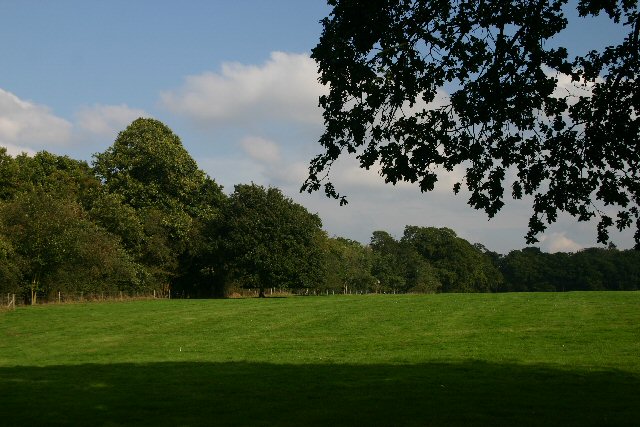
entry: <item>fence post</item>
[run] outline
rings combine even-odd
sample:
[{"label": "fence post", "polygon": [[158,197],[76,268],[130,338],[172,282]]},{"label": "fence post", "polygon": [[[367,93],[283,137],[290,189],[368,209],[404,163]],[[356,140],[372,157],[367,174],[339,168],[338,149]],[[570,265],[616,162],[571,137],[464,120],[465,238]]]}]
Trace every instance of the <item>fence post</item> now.
[{"label": "fence post", "polygon": [[61,293],[59,290],[58,295],[58,303],[61,303]]}]

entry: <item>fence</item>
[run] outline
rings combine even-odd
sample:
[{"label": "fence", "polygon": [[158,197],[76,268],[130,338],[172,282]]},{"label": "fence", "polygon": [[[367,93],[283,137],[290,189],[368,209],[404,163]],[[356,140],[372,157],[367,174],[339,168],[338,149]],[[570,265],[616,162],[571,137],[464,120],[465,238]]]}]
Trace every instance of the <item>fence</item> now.
[{"label": "fence", "polygon": [[15,294],[7,293],[6,296],[6,300],[3,298],[2,304],[0,304],[0,307],[5,307],[10,310],[11,310],[15,309],[16,305],[16,298]]},{"label": "fence", "polygon": [[103,292],[87,293],[83,292],[77,293],[68,293],[58,292],[52,295],[49,295],[41,299],[49,303],[91,302],[102,301],[120,301],[136,299],[144,299],[167,298],[167,296],[161,296],[159,292],[154,291],[144,292],[132,291],[128,292],[124,291],[116,291],[114,292]]},{"label": "fence", "polygon": [[[299,296],[318,296],[341,295],[362,295],[384,293],[386,292],[379,292],[367,290],[356,290],[345,287],[345,288],[337,290],[333,289],[321,289],[305,288],[295,289],[291,291],[291,294]],[[396,293],[394,290],[392,293]]]},{"label": "fence", "polygon": [[[361,295],[363,294],[376,293],[366,290],[354,290],[346,288],[339,290],[305,288],[292,288],[294,289],[274,288],[265,288],[264,291],[266,297],[287,296],[295,295],[298,296],[323,296],[345,294]],[[236,287],[229,290],[229,297],[233,298],[250,297],[259,297],[259,288],[242,288]],[[178,294],[177,298],[184,297]]]},{"label": "fence", "polygon": [[[258,297],[260,292],[259,288],[250,288],[234,287],[230,289],[229,288],[227,296],[231,298],[256,297]],[[265,288],[264,291],[266,296],[287,296],[292,295],[292,291],[287,289],[281,288],[277,288],[274,287],[270,288]],[[180,295],[177,296],[180,297]]]},{"label": "fence", "polygon": [[[318,296],[341,295],[360,295],[385,293],[394,294],[398,293],[394,290],[387,292],[379,292],[368,290],[363,290],[351,289],[345,286],[344,288],[338,290],[334,289],[295,288],[291,289],[279,288],[265,288],[265,296],[289,296],[293,295],[298,296]],[[248,297],[259,297],[259,289],[255,288],[240,288],[236,287],[231,289],[229,292],[229,296],[233,298]]]},{"label": "fence", "polygon": [[[48,294],[38,293],[36,300],[37,304],[64,303],[76,303],[110,301],[120,301],[142,299],[189,299],[193,296],[178,292],[165,292],[152,290],[150,291],[121,291],[86,293],[52,292]],[[356,290],[345,288],[338,290],[303,288],[288,289],[287,288],[265,288],[265,296],[270,297],[303,296],[324,296],[344,294],[361,295],[375,292]],[[17,305],[30,305],[30,298],[24,298],[10,293],[2,296],[0,303],[0,309],[15,309]],[[227,298],[250,298],[259,296],[259,289],[234,287],[230,289]]]},{"label": "fence", "polygon": [[[159,291],[151,290],[149,291],[124,291],[102,292],[92,292],[94,293],[82,292],[75,293],[69,292],[51,292],[47,294],[42,293],[38,293],[36,300],[37,304],[66,303],[77,303],[107,301],[120,301],[140,299],[152,299],[171,298],[168,294]],[[12,309],[19,305],[31,305],[31,301],[28,295],[16,298],[16,294],[7,294],[2,296],[2,302],[1,307]]]}]

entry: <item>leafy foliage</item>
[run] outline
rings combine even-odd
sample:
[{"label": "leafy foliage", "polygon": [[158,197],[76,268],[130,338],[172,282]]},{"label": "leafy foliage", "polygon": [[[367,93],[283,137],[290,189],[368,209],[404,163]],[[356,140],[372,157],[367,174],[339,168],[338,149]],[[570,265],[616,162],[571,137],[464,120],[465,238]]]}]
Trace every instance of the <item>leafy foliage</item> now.
[{"label": "leafy foliage", "polygon": [[428,259],[422,256],[411,243],[406,240],[397,241],[385,231],[375,231],[372,236],[370,245],[375,254],[373,272],[379,281],[384,292],[407,292],[434,293],[442,290],[442,284],[435,269]]},{"label": "leafy foliage", "polygon": [[21,281],[20,272],[18,262],[18,258],[9,239],[0,232],[0,292],[5,293],[19,293]]},{"label": "leafy foliage", "polygon": [[324,260],[325,266],[324,289],[336,292],[359,292],[380,291],[379,282],[374,275],[372,269],[374,260],[372,250],[355,241],[349,239],[337,237],[327,239],[325,256]]},{"label": "leafy foliage", "polygon": [[[199,170],[178,139],[165,125],[152,119],[140,119],[133,122],[104,153],[96,155],[95,169],[80,161],[44,152],[13,157],[0,150],[0,291],[21,294],[27,300],[59,291],[66,293],[87,293],[154,290],[184,297],[223,297],[232,285],[264,288],[306,289],[305,293],[329,292],[388,293],[601,290],[640,290],[640,251],[618,251],[615,247],[587,249],[574,254],[548,254],[531,247],[502,256],[458,237],[452,229],[408,226],[399,241],[384,231],[375,231],[368,246],[342,237],[329,237],[321,228],[321,219],[277,190],[256,185],[238,185],[230,198],[223,194],[221,187]],[[172,182],[160,177],[171,173]]]},{"label": "leafy foliage", "polygon": [[549,291],[636,290],[640,289],[640,252],[635,250],[620,251],[614,248],[591,248],[572,254],[558,253],[552,254],[544,253],[536,248],[524,248],[526,249],[512,251],[499,261],[500,268],[504,275],[505,282],[501,290],[510,291]]},{"label": "leafy foliage", "polygon": [[17,181],[18,167],[15,160],[9,155],[8,155],[5,147],[0,147],[0,201],[10,199],[14,194],[18,185]]},{"label": "leafy foliage", "polygon": [[157,120],[140,118],[131,123],[126,129],[119,134],[113,145],[104,152],[95,155],[94,170],[111,193],[117,193],[123,196],[126,203],[137,209],[155,207],[165,211],[184,208],[191,210],[204,207],[205,203],[199,199],[204,196],[211,196],[211,192],[200,192],[205,183],[205,174],[199,170],[196,163],[184,148],[179,138],[166,126]]},{"label": "leafy foliage", "polygon": [[321,229],[321,221],[318,216],[310,213],[303,207],[283,195],[279,189],[252,185],[237,185],[224,210],[220,238],[235,276],[251,280],[260,288],[262,295],[265,288],[274,286],[294,288],[315,286],[319,281],[321,254],[319,250],[319,240],[323,235]]},{"label": "leafy foliage", "polygon": [[496,290],[502,281],[502,276],[488,256],[465,240],[457,237],[454,231],[446,228],[440,229],[429,227],[406,226],[402,240],[397,241],[386,232],[378,231],[373,233],[371,245],[378,258],[376,274],[383,283],[395,283],[404,292],[486,292]]},{"label": "leafy foliage", "polygon": [[20,194],[15,200],[0,206],[0,235],[4,235],[11,243],[11,247],[3,252],[10,258],[24,285],[31,293],[30,297],[33,303],[38,292],[67,291],[86,290],[111,286],[115,289],[125,287],[134,287],[139,283],[137,266],[120,246],[117,238],[91,222],[80,205],[74,200],[47,193],[40,189],[27,193]]},{"label": "leafy foliage", "polygon": [[[567,25],[565,9],[569,0],[522,1],[328,0],[334,11],[322,21],[324,31],[311,56],[318,62],[322,83],[329,85],[330,93],[321,97],[326,130],[319,141],[325,151],[312,160],[303,190],[316,191],[323,186],[327,195],[347,202],[327,178],[331,165],[344,152],[357,156],[363,169],[378,165],[385,181],[394,184],[401,180],[416,183],[423,192],[434,190],[438,170],[465,167],[465,178],[453,186],[456,194],[464,183],[470,192],[469,204],[492,217],[503,207],[505,187],[510,186],[512,198],[533,197],[533,210],[526,239],[529,244],[563,211],[584,222],[599,216],[598,240],[605,243],[612,225],[621,230],[636,224],[635,242],[640,248],[640,158],[638,148],[640,132],[639,37],[640,17],[635,0],[606,1],[578,0],[577,6],[580,16],[603,14],[629,30],[621,44],[571,59],[566,49],[550,43]],[[572,91],[563,90],[559,81],[571,81]]]},{"label": "leafy foliage", "polygon": [[200,269],[193,262],[191,249],[198,237],[194,237],[194,230],[202,229],[202,224],[215,219],[225,198],[222,188],[200,170],[179,139],[167,126],[157,120],[140,118],[134,121],[119,134],[113,145],[104,152],[95,155],[94,170],[104,185],[103,193],[96,198],[91,210],[96,219],[108,229],[120,235],[125,244],[145,266],[155,286],[167,290],[171,284],[186,275],[193,279],[198,275],[192,268]]}]

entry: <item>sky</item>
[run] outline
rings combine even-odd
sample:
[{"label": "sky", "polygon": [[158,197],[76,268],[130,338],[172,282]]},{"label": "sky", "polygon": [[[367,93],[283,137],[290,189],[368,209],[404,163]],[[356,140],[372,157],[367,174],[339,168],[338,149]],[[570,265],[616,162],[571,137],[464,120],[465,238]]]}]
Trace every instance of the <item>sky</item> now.
[{"label": "sky", "polygon": [[[138,117],[153,117],[168,125],[175,132],[201,168],[231,193],[235,184],[250,183],[276,187],[310,211],[319,214],[329,235],[347,237],[367,244],[374,230],[385,230],[400,239],[406,225],[448,227],[467,240],[503,254],[526,246],[524,237],[531,212],[531,200],[506,200],[506,205],[493,220],[468,206],[464,193],[456,196],[450,191],[460,172],[442,176],[434,192],[422,193],[410,184],[387,185],[375,171],[361,171],[353,159],[345,158],[333,167],[331,178],[338,191],[348,196],[349,204],[342,207],[322,193],[299,193],[310,159],[322,151],[317,141],[324,127],[317,98],[327,90],[318,83],[317,66],[309,56],[322,31],[320,20],[332,10],[321,0],[220,0],[154,1],[0,0],[0,143],[13,155],[44,150],[91,162],[92,155],[106,150],[125,127]],[[595,223],[579,223],[567,216],[562,216],[541,236],[538,246],[548,252],[573,251],[597,245]],[[600,47],[621,39],[621,32],[604,18],[582,21],[571,19],[569,29],[557,40],[578,55],[591,47]],[[633,247],[633,231],[611,233],[612,240],[620,248]]]}]

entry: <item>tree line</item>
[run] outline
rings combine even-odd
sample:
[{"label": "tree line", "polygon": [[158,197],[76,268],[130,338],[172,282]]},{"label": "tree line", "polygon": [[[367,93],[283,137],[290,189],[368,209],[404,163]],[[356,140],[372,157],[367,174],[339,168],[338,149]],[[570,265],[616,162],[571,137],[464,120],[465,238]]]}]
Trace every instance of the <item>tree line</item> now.
[{"label": "tree line", "polygon": [[12,157],[0,146],[0,293],[15,293],[34,304],[39,297],[62,293],[140,292],[189,297],[223,297],[237,287],[259,288],[261,296],[267,288],[306,289],[316,292],[467,292],[639,289],[640,263],[638,251],[619,251],[615,248],[586,250],[573,254],[546,254],[532,247],[503,256],[458,237],[452,229],[407,226],[400,240],[383,231],[375,231],[368,245],[340,237],[329,237],[322,227],[321,219],[275,189],[252,184],[238,184],[228,196],[219,184],[200,170],[179,139],[167,126],[154,119],[137,119],[123,131],[106,151],[95,155],[91,164],[46,152]]}]

